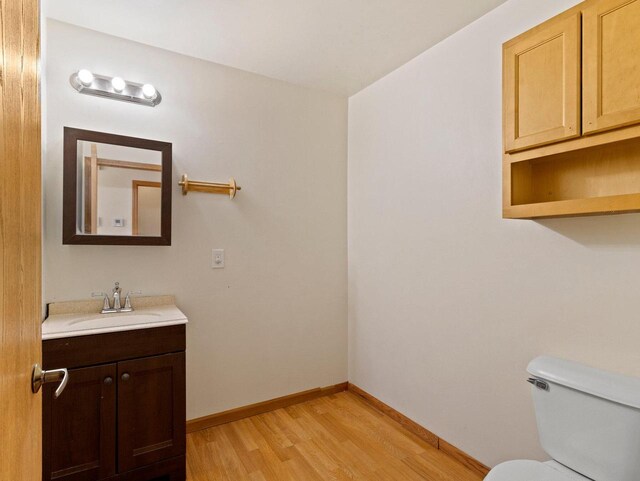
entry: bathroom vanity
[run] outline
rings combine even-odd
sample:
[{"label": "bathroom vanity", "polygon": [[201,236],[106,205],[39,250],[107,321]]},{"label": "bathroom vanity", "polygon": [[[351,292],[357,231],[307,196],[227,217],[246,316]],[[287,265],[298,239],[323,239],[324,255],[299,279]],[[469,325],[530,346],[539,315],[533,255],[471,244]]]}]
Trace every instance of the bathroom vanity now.
[{"label": "bathroom vanity", "polygon": [[[155,305],[151,304],[130,313],[101,315],[96,313],[68,312],[82,309],[66,305],[50,305],[50,315],[43,325],[43,370],[68,368],[68,382],[59,397],[55,397],[56,385],[46,384],[43,389],[43,480],[86,481],[185,481],[185,316],[173,304]],[[172,297],[164,296],[164,303]]]}]

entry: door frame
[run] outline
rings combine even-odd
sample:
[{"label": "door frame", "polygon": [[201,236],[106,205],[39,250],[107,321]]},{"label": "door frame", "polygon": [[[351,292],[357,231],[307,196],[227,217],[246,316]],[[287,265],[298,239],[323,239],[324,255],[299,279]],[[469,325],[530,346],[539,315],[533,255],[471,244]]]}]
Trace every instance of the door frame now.
[{"label": "door frame", "polygon": [[139,214],[138,210],[139,198],[139,187],[150,187],[157,188],[161,189],[162,185],[161,182],[141,180],[133,180],[132,183],[132,235],[138,235],[138,230]]}]

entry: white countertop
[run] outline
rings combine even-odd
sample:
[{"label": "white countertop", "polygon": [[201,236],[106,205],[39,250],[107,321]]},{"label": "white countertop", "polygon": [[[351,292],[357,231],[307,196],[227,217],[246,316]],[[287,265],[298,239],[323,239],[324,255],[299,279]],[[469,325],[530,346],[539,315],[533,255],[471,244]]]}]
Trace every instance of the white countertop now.
[{"label": "white countertop", "polygon": [[82,313],[58,314],[49,316],[42,324],[42,339],[45,340],[107,333],[186,324],[188,321],[185,315],[174,305],[160,305],[140,308],[131,312],[107,314],[91,313],[92,314]]}]

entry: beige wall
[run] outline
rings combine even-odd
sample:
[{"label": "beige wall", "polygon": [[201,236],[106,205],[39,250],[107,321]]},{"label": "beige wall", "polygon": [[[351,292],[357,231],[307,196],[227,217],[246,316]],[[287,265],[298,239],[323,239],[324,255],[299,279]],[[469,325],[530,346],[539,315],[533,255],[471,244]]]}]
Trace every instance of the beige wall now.
[{"label": "beige wall", "polygon": [[[97,235],[132,235],[133,221],[133,189],[132,185],[134,180],[141,180],[161,183],[161,172],[145,171],[106,166],[98,168],[97,197],[97,212],[98,218]],[[161,197],[158,193],[155,200],[156,213],[158,221],[149,235],[159,236],[161,231],[160,226],[160,213]],[[124,219],[124,227],[113,227],[113,220],[117,218]],[[161,188],[155,188],[159,192]]]},{"label": "beige wall", "polygon": [[[85,298],[93,291],[108,289],[117,279],[124,289],[141,289],[146,294],[175,294],[180,308],[188,315],[187,342],[188,417],[191,418],[347,379],[346,270],[346,195],[347,99],[299,87],[50,20],[47,26],[46,51],[45,253],[45,301]],[[63,125],[173,142],[173,245],[168,247],[63,246],[61,242],[62,162]],[[77,94],[68,83],[70,73],[80,68],[156,84],[164,99],[156,109]],[[223,196],[191,194],[183,198],[176,183],[182,172],[197,180],[224,181],[234,175],[244,189],[233,202]],[[226,248],[226,269],[214,271],[211,267],[211,248]]]},{"label": "beige wall", "polygon": [[529,360],[540,354],[555,355],[630,374],[640,375],[640,215],[629,215],[535,221],[501,220],[501,43],[578,2],[571,0],[511,0],[349,100],[349,238],[350,380],[489,465],[511,458],[544,457],[539,447],[525,369]]}]

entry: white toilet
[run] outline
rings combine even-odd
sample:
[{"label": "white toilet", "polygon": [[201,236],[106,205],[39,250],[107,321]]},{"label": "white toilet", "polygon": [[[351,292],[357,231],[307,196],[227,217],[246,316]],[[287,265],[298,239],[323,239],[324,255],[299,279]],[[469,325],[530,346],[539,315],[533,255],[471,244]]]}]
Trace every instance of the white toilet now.
[{"label": "white toilet", "polygon": [[530,363],[527,370],[531,375],[532,391],[541,445],[553,460],[545,463],[525,460],[505,462],[493,468],[484,481],[640,481],[640,379],[601,371],[574,362],[543,356],[535,359]]}]

